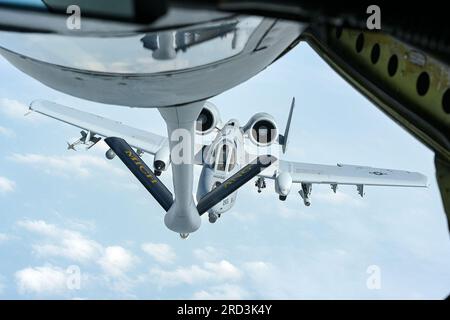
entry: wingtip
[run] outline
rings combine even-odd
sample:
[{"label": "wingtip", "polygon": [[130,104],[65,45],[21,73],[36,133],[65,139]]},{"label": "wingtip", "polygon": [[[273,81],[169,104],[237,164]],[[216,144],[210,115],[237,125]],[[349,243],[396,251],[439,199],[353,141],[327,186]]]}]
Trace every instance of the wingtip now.
[{"label": "wingtip", "polygon": [[30,111],[34,111],[35,110],[34,107],[42,100],[34,100],[30,102],[29,106],[28,106]]},{"label": "wingtip", "polygon": [[428,180],[428,177],[425,175],[421,173],[417,172],[416,174],[418,175],[421,183],[421,186],[427,188],[431,185],[430,184]]},{"label": "wingtip", "polygon": [[39,108],[45,107],[45,105],[50,103],[52,102],[42,99],[36,99],[32,101],[31,102],[29,105],[29,109],[35,111],[39,111]]},{"label": "wingtip", "polygon": [[424,186],[425,188],[429,188],[430,186],[430,182],[429,182],[427,177],[425,175],[423,179],[424,179]]},{"label": "wingtip", "polygon": [[27,116],[33,112],[34,110],[32,107],[33,102],[31,102],[28,107],[28,109],[24,114],[24,116]]}]

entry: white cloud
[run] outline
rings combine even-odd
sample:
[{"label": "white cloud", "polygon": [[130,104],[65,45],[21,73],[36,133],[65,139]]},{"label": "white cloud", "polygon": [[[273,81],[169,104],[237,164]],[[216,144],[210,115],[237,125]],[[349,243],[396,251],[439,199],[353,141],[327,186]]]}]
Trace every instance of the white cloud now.
[{"label": "white cloud", "polygon": [[16,100],[5,98],[0,98],[0,112],[11,118],[16,119],[21,119],[29,121],[34,121],[42,119],[42,117],[36,117],[36,113],[32,113],[25,116],[29,111],[28,106],[23,103]]},{"label": "white cloud", "polygon": [[244,268],[249,272],[252,274],[259,274],[267,272],[271,267],[271,265],[265,262],[261,261],[254,261],[250,262],[247,262],[244,264]]},{"label": "white cloud", "polygon": [[4,177],[0,176],[0,193],[5,193],[14,191],[15,187],[15,182]]},{"label": "white cloud", "polygon": [[14,136],[14,131],[12,131],[12,130],[2,126],[0,126],[0,135],[5,135],[3,136],[9,137]]},{"label": "white cloud", "polygon": [[35,267],[30,267],[20,270],[15,273],[15,277],[19,293],[24,294],[30,293],[39,294],[57,294],[62,293],[68,289],[67,282],[68,275],[63,269],[47,265],[49,266]]},{"label": "white cloud", "polygon": [[166,269],[156,268],[151,269],[150,272],[151,280],[157,283],[161,286],[175,286],[183,284],[190,284],[190,285],[207,282],[235,281],[240,279],[242,275],[240,270],[228,261],[224,260],[216,263],[209,262],[205,262],[203,266],[194,265],[187,267],[179,267],[171,271],[167,271]]},{"label": "white cloud", "polygon": [[204,261],[208,261],[217,260],[217,259],[219,256],[217,249],[211,246],[206,246],[205,248],[201,249],[200,248],[193,251],[194,256],[198,259]]},{"label": "white cloud", "polygon": [[10,236],[6,234],[2,233],[0,233],[0,244],[9,240],[10,240]]},{"label": "white cloud", "polygon": [[188,267],[179,267],[173,271],[169,271],[159,268],[154,268],[150,270],[150,275],[153,281],[158,283],[161,286],[176,286],[182,284],[192,284],[205,281],[209,279],[211,275],[211,273],[196,265]]},{"label": "white cloud", "polygon": [[356,189],[353,196],[346,193],[339,191],[335,193],[330,191],[331,192],[319,192],[316,194],[314,194],[313,202],[315,198],[320,201],[328,203],[334,205],[347,205],[351,206],[360,207],[364,205],[364,203],[361,199],[359,195],[356,194]]},{"label": "white cloud", "polygon": [[232,264],[226,260],[222,260],[222,261],[214,263],[215,262],[206,262],[204,265],[205,269],[208,270],[217,277],[222,280],[237,280],[242,277],[240,276],[242,275],[240,270]]},{"label": "white cloud", "polygon": [[114,277],[118,277],[123,275],[127,271],[132,268],[135,263],[137,262],[137,258],[135,257],[128,251],[122,247],[118,246],[112,246],[106,248],[102,257],[98,261],[103,270],[109,275]]},{"label": "white cloud", "polygon": [[176,255],[172,248],[167,244],[161,243],[146,243],[141,246],[142,250],[154,258],[157,262],[164,263],[171,263],[176,259]]},{"label": "white cloud", "polygon": [[32,166],[37,167],[48,174],[63,176],[88,177],[92,175],[92,173],[100,169],[106,172],[124,176],[127,173],[123,170],[115,167],[106,160],[98,156],[86,155],[80,154],[60,156],[47,156],[39,154],[14,154],[9,158],[15,162]]},{"label": "white cloud", "polygon": [[203,290],[195,292],[193,296],[194,299],[205,300],[214,300],[221,299],[225,300],[236,299],[236,300],[240,299],[244,299],[248,296],[248,292],[239,286],[235,285],[227,284],[212,287],[207,290]]},{"label": "white cloud", "polygon": [[19,226],[29,231],[45,237],[44,241],[43,243],[33,244],[33,249],[38,256],[48,257],[49,256],[58,256],[67,258],[79,262],[87,262],[92,260],[99,256],[102,250],[102,246],[95,241],[87,238],[78,232],[58,227],[41,220],[25,220],[17,222]]},{"label": "white cloud", "polygon": [[0,108],[5,115],[16,118],[19,117],[23,117],[26,112],[28,111],[28,107],[24,104],[16,100],[5,98],[1,98],[0,101]]},{"label": "white cloud", "polygon": [[59,213],[55,211],[55,215],[62,219],[67,226],[74,230],[83,231],[95,231],[96,227],[96,225],[95,220],[87,220],[76,218],[68,218],[63,216]]},{"label": "white cloud", "polygon": [[97,263],[105,273],[108,276],[118,277],[124,275],[125,272],[132,268],[138,260],[134,255],[125,249],[119,246],[113,246],[105,247],[99,243],[88,238],[79,232],[72,230],[59,227],[53,224],[50,224],[42,220],[22,220],[17,223],[19,227],[43,237],[39,242],[32,244],[33,252],[40,257],[61,257],[84,264],[91,263]]},{"label": "white cloud", "polygon": [[22,220],[17,223],[19,226],[24,228],[29,231],[37,233],[42,235],[49,236],[55,236],[59,235],[61,231],[54,225],[46,223],[45,221],[41,220]]},{"label": "white cloud", "polygon": [[[39,257],[58,257],[68,259],[84,265],[98,266],[100,270],[97,276],[90,275],[83,273],[84,278],[89,277],[88,285],[94,283],[100,286],[106,286],[112,291],[121,294],[127,294],[133,283],[125,274],[128,271],[139,261],[132,253],[119,246],[104,246],[96,241],[89,239],[80,232],[60,227],[42,220],[24,220],[17,222],[18,226],[30,232],[43,237],[32,244],[33,253]],[[62,281],[56,281],[63,276],[54,270],[29,268],[17,275],[18,279],[38,278],[38,280],[21,281],[19,287],[24,288],[22,292],[41,291],[27,288],[34,286],[40,286],[40,280],[49,274],[55,279],[55,291],[51,288],[48,293],[59,293],[58,284]]]}]

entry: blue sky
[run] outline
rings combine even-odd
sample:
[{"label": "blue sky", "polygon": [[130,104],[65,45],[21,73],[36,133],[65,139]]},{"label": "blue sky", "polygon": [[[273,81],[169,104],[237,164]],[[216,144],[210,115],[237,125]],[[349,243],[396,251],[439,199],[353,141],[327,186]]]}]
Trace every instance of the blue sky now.
[{"label": "blue sky", "polygon": [[[297,103],[290,134],[291,139],[286,159],[327,164],[343,163],[419,171],[429,176],[429,189],[367,188],[364,200],[359,197],[354,187],[342,187],[335,196],[328,186],[313,186],[311,207],[305,208],[295,188],[286,202],[279,202],[271,182],[260,195],[251,184],[241,189],[235,207],[215,224],[209,224],[205,215],[201,229],[185,241],[164,227],[162,210],[118,160],[107,161],[103,155],[107,147],[102,143],[87,151],[67,151],[65,142],[77,138],[79,129],[36,115],[22,116],[29,102],[35,99],[47,99],[112,118],[160,134],[166,134],[164,123],[156,110],[139,110],[107,106],[77,99],[52,90],[23,74],[0,58],[0,233],[0,299],[65,299],[144,298],[148,299],[237,298],[363,299],[396,298],[421,299],[446,297],[450,290],[450,245],[447,227],[435,177],[432,152],[395,124],[340,78],[305,44],[301,44],[280,60],[249,81],[212,99],[219,108],[223,119],[237,118],[244,124],[253,113],[264,111],[273,114],[283,131],[291,98],[296,95]],[[75,265],[81,270],[81,288],[75,289],[67,287],[68,268]],[[366,270],[375,264],[380,270],[380,289],[369,289],[366,284],[369,275]],[[170,185],[170,174],[162,178]]]}]

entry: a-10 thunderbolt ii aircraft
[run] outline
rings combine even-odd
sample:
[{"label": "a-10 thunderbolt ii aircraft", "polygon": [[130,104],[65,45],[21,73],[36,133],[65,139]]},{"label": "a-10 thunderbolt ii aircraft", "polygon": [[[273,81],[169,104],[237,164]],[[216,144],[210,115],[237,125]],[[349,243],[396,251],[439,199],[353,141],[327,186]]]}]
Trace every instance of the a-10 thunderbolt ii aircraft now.
[{"label": "a-10 thunderbolt ii aircraft", "polygon": [[[201,226],[201,214],[208,213],[210,222],[214,222],[235,204],[238,188],[253,179],[258,190],[265,188],[265,179],[273,179],[276,192],[283,201],[290,194],[298,192],[306,205],[310,205],[310,197],[313,184],[329,184],[334,192],[340,184],[355,185],[360,195],[364,194],[364,186],[391,186],[426,187],[426,177],[419,173],[340,164],[334,166],[285,161],[279,157],[287,151],[288,136],[295,100],[286,116],[288,120],[283,135],[271,114],[257,113],[242,126],[237,119],[222,121],[216,107],[207,99],[235,86],[257,74],[297,44],[306,25],[276,19],[214,12],[207,14],[185,10],[181,16],[174,8],[165,19],[159,20],[145,31],[119,29],[108,32],[86,22],[78,35],[57,27],[66,20],[54,19],[48,22],[61,33],[54,35],[35,33],[0,32],[0,53],[17,68],[48,86],[62,92],[78,97],[107,104],[145,108],[157,108],[167,126],[167,138],[95,115],[48,101],[38,100],[30,104],[31,110],[81,128],[81,138],[69,147],[74,149],[77,144],[86,144],[89,148],[103,137],[110,148],[106,153],[108,160],[118,156],[166,212],[164,219],[165,225],[185,238]],[[170,167],[172,171],[174,194],[156,177]],[[193,192],[193,168],[195,164],[203,166],[195,198]],[[144,152],[154,156],[152,168],[146,165],[141,157]],[[210,134],[214,136],[211,142],[197,142],[195,138]],[[181,17],[183,23],[178,26],[172,22]]]},{"label": "a-10 thunderbolt ii aircraft", "polygon": [[[273,179],[276,192],[281,200],[285,200],[293,188],[297,190],[306,206],[310,205],[310,197],[313,184],[329,184],[335,193],[339,184],[348,185],[355,185],[359,194],[363,197],[365,185],[380,186],[425,187],[427,179],[423,174],[413,172],[339,164],[335,166],[304,163],[278,160],[279,150],[285,153],[295,100],[293,99],[284,135],[279,134],[278,127],[273,117],[266,113],[257,113],[245,124],[241,126],[237,118],[222,122],[218,109],[211,102],[205,102],[196,123],[196,135],[201,136],[211,134],[215,137],[209,142],[180,142],[178,150],[171,153],[168,138],[128,126],[122,123],[47,101],[35,101],[30,106],[31,110],[76,126],[83,129],[82,136],[75,144],[86,144],[88,149],[99,141],[99,136],[105,137],[105,142],[111,147],[104,156],[111,160],[117,155],[127,166],[168,213],[165,220],[167,227],[179,233],[184,238],[199,227],[199,218],[203,213],[208,212],[210,222],[214,223],[224,213],[234,206],[239,187],[256,177],[255,186],[259,192],[266,187],[265,178]],[[176,212],[171,211],[175,201],[171,193],[157,177],[171,165],[187,165],[191,160],[202,167],[197,189],[196,206],[185,207]],[[149,168],[140,157],[144,152],[154,155],[153,168]],[[194,144],[193,158],[178,156],[190,143]],[[174,185],[182,188],[189,180],[181,180],[174,174],[173,179]],[[190,138],[188,133],[173,131],[172,140],[177,140],[179,136]],[[184,198],[191,195],[183,193]]]}]

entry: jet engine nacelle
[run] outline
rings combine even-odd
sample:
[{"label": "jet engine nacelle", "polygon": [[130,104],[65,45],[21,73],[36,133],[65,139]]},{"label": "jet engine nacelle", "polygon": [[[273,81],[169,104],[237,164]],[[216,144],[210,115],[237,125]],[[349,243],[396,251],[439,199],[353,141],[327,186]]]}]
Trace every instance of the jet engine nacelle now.
[{"label": "jet engine nacelle", "polygon": [[158,177],[161,173],[161,172],[167,170],[170,164],[170,151],[169,146],[164,146],[158,150],[154,157],[153,165],[155,172],[155,173]]},{"label": "jet engine nacelle", "polygon": [[199,134],[204,135],[208,134],[214,130],[221,122],[220,114],[216,106],[207,100],[204,105],[202,110],[199,115],[197,119],[196,126],[196,133]]},{"label": "jet engine nacelle", "polygon": [[292,179],[291,175],[287,172],[281,172],[275,179],[275,190],[279,195],[280,200],[285,200],[290,191],[292,184]]},{"label": "jet engine nacelle", "polygon": [[270,114],[264,113],[258,113],[253,116],[250,119],[247,123],[243,128],[248,135],[250,139],[255,145],[260,146],[269,146],[277,140],[278,136],[278,131],[276,123],[274,118]]}]

